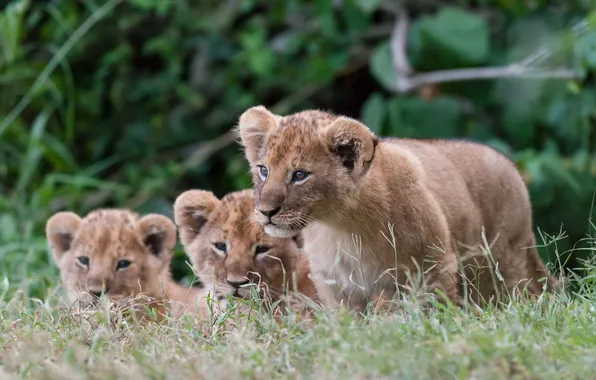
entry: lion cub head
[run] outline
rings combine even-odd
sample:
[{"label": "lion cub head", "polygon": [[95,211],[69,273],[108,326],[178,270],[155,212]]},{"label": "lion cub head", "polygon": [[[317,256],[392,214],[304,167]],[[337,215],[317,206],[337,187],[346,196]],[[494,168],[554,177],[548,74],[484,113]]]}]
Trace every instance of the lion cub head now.
[{"label": "lion cub head", "polygon": [[160,274],[168,270],[176,240],[176,229],[172,221],[163,215],[151,214],[141,217],[131,211],[115,209],[103,209],[92,212],[83,219],[73,212],[60,212],[52,216],[46,223],[46,234],[64,286],[66,287],[72,301],[78,301],[80,305],[93,305],[102,294],[115,301],[124,297],[142,294],[154,297],[161,295]]},{"label": "lion cub head", "polygon": [[366,126],[355,120],[318,111],[306,111],[283,117],[273,114],[262,106],[249,108],[239,119],[238,129],[253,175],[256,204],[256,219],[270,236],[283,237],[293,236],[313,221],[334,221],[347,208],[355,208],[360,181],[368,173],[377,143],[377,138]]},{"label": "lion cub head", "polygon": [[[259,225],[253,221],[254,199],[252,189],[231,193],[219,200],[210,191],[190,190],[180,195],[175,202],[175,221],[179,228],[181,241],[197,274],[206,287],[215,290],[215,294],[221,299],[226,293],[245,298],[251,291],[245,285],[251,282],[270,289],[281,290],[289,283],[292,289],[294,274],[302,278],[309,272],[303,268],[308,265],[305,258],[299,254],[300,237],[288,238],[273,238],[267,235]],[[298,278],[301,283],[310,279]]]}]

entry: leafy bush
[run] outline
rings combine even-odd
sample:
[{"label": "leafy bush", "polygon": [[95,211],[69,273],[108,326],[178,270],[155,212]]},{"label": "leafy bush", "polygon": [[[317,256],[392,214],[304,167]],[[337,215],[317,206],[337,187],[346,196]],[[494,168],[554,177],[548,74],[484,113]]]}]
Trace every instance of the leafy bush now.
[{"label": "leafy bush", "polygon": [[[557,234],[562,224],[569,237],[542,250],[551,261],[555,252],[564,253],[589,232],[592,201],[596,184],[594,112],[596,103],[596,90],[591,72],[596,66],[596,16],[589,1],[546,2],[480,1],[402,2],[411,19],[407,43],[407,58],[416,73],[459,68],[506,65],[532,57],[532,51],[547,52],[548,59],[540,62],[546,71],[564,67],[578,74],[577,80],[506,78],[479,81],[471,80],[424,85],[403,93],[398,86],[390,39],[396,16],[391,2],[379,0],[309,1],[258,1],[122,0],[94,1],[57,0],[46,2],[15,0],[0,12],[0,242],[0,259],[9,278],[39,295],[56,276],[44,252],[43,223],[52,212],[67,208],[83,214],[93,208],[109,206],[130,207],[141,212],[160,212],[171,216],[171,201],[183,190],[194,187],[213,190],[218,195],[250,185],[246,164],[229,131],[245,108],[261,103],[282,114],[308,108],[322,108],[362,119],[379,135],[412,137],[459,137],[488,142],[516,161],[530,188],[537,226],[546,233]],[[188,275],[179,249],[176,276]],[[577,265],[573,258],[566,265],[571,269]],[[571,29],[580,22],[581,32]]]}]

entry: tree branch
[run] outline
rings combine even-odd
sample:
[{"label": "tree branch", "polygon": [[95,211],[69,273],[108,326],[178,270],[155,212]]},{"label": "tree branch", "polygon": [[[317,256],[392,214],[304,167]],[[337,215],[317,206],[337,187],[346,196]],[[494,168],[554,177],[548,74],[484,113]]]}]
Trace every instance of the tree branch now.
[{"label": "tree branch", "polygon": [[407,13],[403,7],[399,6],[397,10],[397,18],[391,36],[390,44],[393,58],[393,62],[398,81],[401,78],[407,78],[411,73],[411,68],[407,56],[407,44],[409,24],[409,19]]},{"label": "tree branch", "polygon": [[409,24],[407,11],[401,6],[396,12],[396,19],[390,41],[393,63],[395,70],[395,84],[397,93],[405,93],[426,85],[439,83],[470,80],[479,80],[501,78],[540,78],[571,79],[579,77],[577,72],[568,68],[559,68],[551,70],[530,67],[529,65],[545,60],[551,53],[544,48],[537,51],[520,62],[515,62],[507,66],[454,69],[411,75],[412,70],[408,62],[406,50]]},{"label": "tree branch", "polygon": [[564,68],[549,70],[539,70],[522,66],[518,64],[511,64],[511,65],[500,67],[492,67],[472,68],[448,70],[439,71],[416,75],[403,80],[398,91],[402,92],[406,92],[425,85],[438,83],[459,81],[472,80],[479,80],[501,78],[510,78],[517,77],[538,79],[539,78],[564,79],[570,79],[577,78],[578,74],[574,71],[570,69]]}]

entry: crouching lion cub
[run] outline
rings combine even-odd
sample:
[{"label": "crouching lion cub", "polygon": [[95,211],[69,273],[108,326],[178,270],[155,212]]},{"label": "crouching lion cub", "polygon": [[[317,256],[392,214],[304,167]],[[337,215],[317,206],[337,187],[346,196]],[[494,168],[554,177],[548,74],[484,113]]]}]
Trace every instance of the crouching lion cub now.
[{"label": "crouching lion cub", "polygon": [[181,286],[172,280],[169,268],[176,240],[176,228],[171,220],[162,215],[150,214],[141,218],[136,214],[128,210],[112,209],[102,209],[91,212],[84,219],[71,212],[60,212],[52,216],[46,223],[46,235],[56,263],[60,270],[61,279],[69,295],[71,301],[81,307],[94,306],[102,293],[114,302],[134,297],[143,296],[150,298],[149,306],[156,308],[161,317],[167,308],[177,316],[184,313],[195,314],[208,318],[210,311],[203,296],[207,293],[203,289]]},{"label": "crouching lion cub", "polygon": [[253,221],[254,198],[252,189],[230,193],[220,200],[210,192],[199,190],[189,190],[180,195],[174,203],[175,221],[179,228],[181,241],[199,277],[206,287],[214,291],[219,300],[228,294],[244,298],[250,294],[249,282],[259,285],[272,296],[283,294],[286,289],[297,291],[312,299],[316,299],[316,290],[309,276],[310,272],[307,259],[299,253],[301,242],[300,236],[295,237],[273,238],[264,233],[262,227]]},{"label": "crouching lion cub", "polygon": [[[481,144],[458,141],[425,141],[406,139],[380,139],[359,121],[319,111],[306,111],[283,117],[260,106],[248,109],[240,118],[238,128],[247,159],[252,169],[256,202],[255,217],[268,234],[275,237],[289,237],[304,231],[304,249],[309,259],[319,297],[330,306],[346,303],[351,309],[360,310],[371,300],[381,295],[389,297],[410,278],[422,272],[429,290],[440,290],[453,301],[461,301],[462,294],[477,302],[488,301],[498,294],[510,294],[516,289],[526,288],[533,296],[542,292],[542,284],[537,281],[544,277],[549,287],[557,288],[558,284],[543,264],[535,248],[530,201],[526,187],[514,165],[495,150]],[[492,260],[482,252],[483,231],[491,248]],[[463,272],[468,282],[461,281],[460,264],[465,268]],[[498,265],[498,273],[487,269]]]}]

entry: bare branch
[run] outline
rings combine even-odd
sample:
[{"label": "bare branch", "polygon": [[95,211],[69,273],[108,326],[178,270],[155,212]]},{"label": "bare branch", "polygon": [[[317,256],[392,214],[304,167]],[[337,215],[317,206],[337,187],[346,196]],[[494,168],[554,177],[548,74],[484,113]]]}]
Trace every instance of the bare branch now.
[{"label": "bare branch", "polygon": [[426,85],[439,83],[470,80],[480,80],[502,78],[511,78],[515,77],[522,78],[530,78],[537,79],[541,78],[564,79],[573,79],[578,77],[578,73],[570,69],[564,68],[554,69],[549,71],[545,70],[538,70],[521,66],[513,63],[512,65],[500,67],[487,67],[459,69],[439,71],[416,75],[400,82],[401,86],[398,90],[400,92],[407,92],[419,87]]},{"label": "bare branch", "polygon": [[412,70],[408,62],[406,50],[409,22],[406,10],[401,6],[396,12],[396,19],[390,41],[393,60],[393,65],[395,69],[395,78],[396,92],[404,93],[426,85],[439,83],[470,80],[480,80],[502,78],[538,78],[573,79],[578,77],[578,72],[568,68],[559,68],[551,70],[541,68],[529,67],[547,59],[552,54],[548,49],[542,48],[520,61],[506,66],[496,67],[485,67],[445,70],[412,75]]},{"label": "bare branch", "polygon": [[397,78],[410,76],[411,68],[407,58],[407,41],[408,37],[409,21],[407,13],[401,5],[397,11],[397,18],[391,36],[390,43],[394,66]]}]

